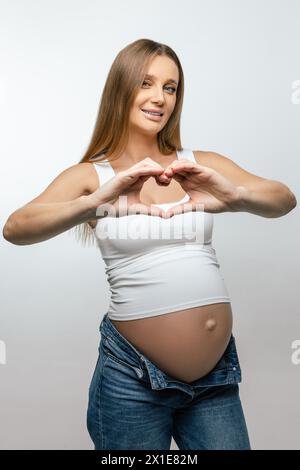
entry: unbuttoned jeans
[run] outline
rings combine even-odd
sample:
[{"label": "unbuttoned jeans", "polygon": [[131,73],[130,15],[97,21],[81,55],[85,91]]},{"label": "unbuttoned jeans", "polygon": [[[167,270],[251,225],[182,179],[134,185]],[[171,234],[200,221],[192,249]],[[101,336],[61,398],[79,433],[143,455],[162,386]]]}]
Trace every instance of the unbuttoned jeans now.
[{"label": "unbuttoned jeans", "polygon": [[142,449],[151,450],[161,450],[170,449],[172,436],[179,449],[202,450],[247,450],[251,449],[245,418],[239,394],[239,382],[243,381],[234,337],[232,333],[224,354],[213,369],[206,375],[190,383],[177,380],[158,368],[143,354],[134,347],[112,324],[106,312],[99,327],[101,337],[98,349],[99,354],[88,392],[87,428],[94,445],[94,450],[115,450],[119,449],[136,450]]}]

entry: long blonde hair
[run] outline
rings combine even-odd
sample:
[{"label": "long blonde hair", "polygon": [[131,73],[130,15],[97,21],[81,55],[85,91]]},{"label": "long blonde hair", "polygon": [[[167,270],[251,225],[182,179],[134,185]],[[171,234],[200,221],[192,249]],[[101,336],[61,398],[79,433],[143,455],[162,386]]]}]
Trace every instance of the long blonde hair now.
[{"label": "long blonde hair", "polygon": [[[182,150],[180,135],[180,118],[183,104],[184,86],[184,79],[182,67],[176,53],[167,45],[148,39],[139,39],[128,45],[117,54],[108,74],[101,98],[97,117],[91,140],[80,162],[89,162],[91,158],[104,154],[98,161],[105,159],[112,161],[119,158],[125,149],[128,141],[129,114],[136,95],[142,85],[148,64],[156,56],[166,56],[173,60],[178,67],[179,75],[179,81],[176,93],[176,103],[172,114],[163,129],[158,133],[157,138],[159,150],[163,155],[169,155],[176,150]],[[89,224],[87,222],[74,226],[79,235],[79,239],[84,243],[94,240],[93,232]]]}]

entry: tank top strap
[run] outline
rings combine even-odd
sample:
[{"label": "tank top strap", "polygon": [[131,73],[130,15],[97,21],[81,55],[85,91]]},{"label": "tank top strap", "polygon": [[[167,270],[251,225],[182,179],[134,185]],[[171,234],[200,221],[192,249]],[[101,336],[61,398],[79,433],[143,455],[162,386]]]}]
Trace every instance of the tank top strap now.
[{"label": "tank top strap", "polygon": [[97,163],[93,162],[94,168],[95,168],[99,179],[100,185],[106,184],[105,183],[115,176],[115,174],[108,160],[101,160],[103,161]]},{"label": "tank top strap", "polygon": [[180,150],[177,151],[178,157],[181,161],[181,159],[185,159],[191,161],[195,163],[197,163],[197,162],[194,155],[193,151],[191,149],[183,148],[184,149]]}]

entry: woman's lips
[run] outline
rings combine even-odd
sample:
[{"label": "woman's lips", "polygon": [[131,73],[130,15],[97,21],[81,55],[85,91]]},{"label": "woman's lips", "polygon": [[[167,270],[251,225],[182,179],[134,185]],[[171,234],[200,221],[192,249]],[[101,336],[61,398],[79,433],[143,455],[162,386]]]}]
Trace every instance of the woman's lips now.
[{"label": "woman's lips", "polygon": [[147,118],[154,121],[159,121],[161,120],[163,116],[154,115],[147,113],[142,110],[141,110],[146,118]]}]

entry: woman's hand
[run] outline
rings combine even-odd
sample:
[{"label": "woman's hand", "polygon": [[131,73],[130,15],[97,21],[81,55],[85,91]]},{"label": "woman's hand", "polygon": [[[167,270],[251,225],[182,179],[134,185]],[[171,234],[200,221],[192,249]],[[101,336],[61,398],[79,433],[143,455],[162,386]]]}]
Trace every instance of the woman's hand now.
[{"label": "woman's hand", "polygon": [[169,217],[165,211],[153,205],[147,205],[142,203],[140,199],[140,192],[146,180],[153,176],[156,180],[158,184],[164,184],[171,180],[165,176],[160,177],[165,169],[148,157],[134,165],[127,170],[119,172],[117,175],[102,185],[93,193],[88,196],[93,202],[93,206],[97,209],[96,214],[96,218],[103,217],[107,211],[108,216],[119,217],[134,214],[143,214],[165,218]]},{"label": "woman's hand", "polygon": [[169,178],[174,178],[181,185],[184,190],[191,198],[184,203],[174,206],[167,211],[167,218],[177,214],[198,210],[207,212],[216,213],[231,211],[231,207],[235,203],[239,196],[239,189],[226,178],[216,171],[212,169],[187,160],[176,160],[164,170],[164,175]]}]

